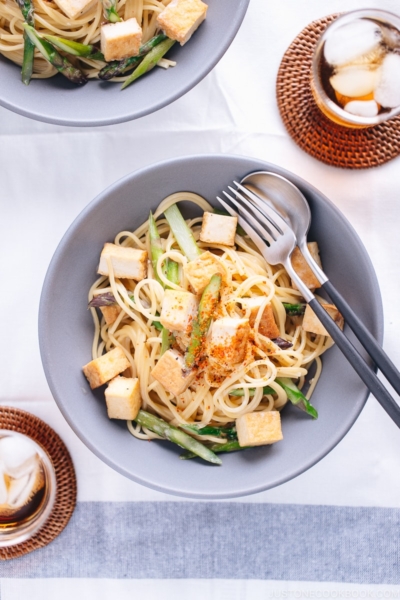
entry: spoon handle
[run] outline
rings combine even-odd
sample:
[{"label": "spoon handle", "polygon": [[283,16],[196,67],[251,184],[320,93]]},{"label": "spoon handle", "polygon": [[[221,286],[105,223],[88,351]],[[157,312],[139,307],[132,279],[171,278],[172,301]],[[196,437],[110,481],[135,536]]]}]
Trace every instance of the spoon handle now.
[{"label": "spoon handle", "polygon": [[400,407],[395,401],[375,373],[364,360],[357,350],[332,319],[315,297],[309,301],[309,304],[336,344],[353,367],[370,391],[379,402],[398,427],[400,427]]},{"label": "spoon handle", "polygon": [[342,314],[346,322],[355,334],[358,339],[373,360],[376,365],[380,370],[398,394],[400,394],[400,373],[396,367],[357,315],[338,291],[328,279],[322,286]]}]

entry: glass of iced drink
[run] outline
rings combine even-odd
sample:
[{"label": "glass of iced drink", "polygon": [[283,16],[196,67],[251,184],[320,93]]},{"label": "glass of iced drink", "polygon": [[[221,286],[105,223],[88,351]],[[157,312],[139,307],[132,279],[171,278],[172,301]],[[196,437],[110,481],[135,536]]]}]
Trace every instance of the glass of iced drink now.
[{"label": "glass of iced drink", "polygon": [[311,73],[311,86],[314,97],[321,111],[331,120],[341,125],[356,128],[373,126],[392,118],[400,113],[400,17],[386,11],[367,9],[347,13],[334,21],[324,32],[317,44],[313,58]]},{"label": "glass of iced drink", "polygon": [[24,542],[31,537],[42,527],[49,516],[54,505],[56,492],[56,479],[54,469],[50,460],[45,451],[30,438],[22,434],[7,430],[0,430],[0,547],[9,546]]}]

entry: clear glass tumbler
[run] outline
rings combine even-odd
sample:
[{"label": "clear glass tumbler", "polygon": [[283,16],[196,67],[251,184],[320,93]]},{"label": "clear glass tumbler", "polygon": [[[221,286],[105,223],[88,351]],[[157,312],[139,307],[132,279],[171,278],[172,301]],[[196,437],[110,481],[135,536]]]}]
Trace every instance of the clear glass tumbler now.
[{"label": "clear glass tumbler", "polygon": [[347,13],[339,17],[327,27],[317,43],[313,57],[311,72],[311,88],[316,102],[321,111],[331,120],[343,126],[353,128],[364,128],[379,124],[400,114],[400,17],[389,12],[372,9],[365,9]]},{"label": "clear glass tumbler", "polygon": [[0,430],[0,547],[12,546],[24,542],[33,536],[44,524],[48,518],[54,506],[56,494],[56,478],[53,466],[46,452],[35,442],[27,436],[10,430]]}]

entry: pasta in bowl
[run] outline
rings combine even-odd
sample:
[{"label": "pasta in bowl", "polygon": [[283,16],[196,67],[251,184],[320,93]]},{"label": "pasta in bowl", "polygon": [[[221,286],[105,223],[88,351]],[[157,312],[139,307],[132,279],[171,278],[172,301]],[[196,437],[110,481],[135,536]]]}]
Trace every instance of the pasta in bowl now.
[{"label": "pasta in bowl", "polygon": [[[212,463],[220,464],[217,454],[280,441],[282,437],[279,411],[290,401],[316,420],[318,413],[309,400],[321,373],[321,356],[331,345],[331,339],[292,283],[283,266],[270,266],[242,229],[237,227],[237,217],[216,213],[207,200],[190,192],[179,192],[166,197],[145,223],[132,232],[120,231],[113,244],[105,243],[97,272],[102,275],[89,290],[89,303],[94,321],[93,360],[82,368],[93,390],[108,382],[105,394],[109,418],[128,419],[128,427],[133,436],[143,439],[165,438],[188,450],[181,458],[199,456]],[[297,248],[292,263],[312,290],[320,285]],[[202,216],[185,221],[177,205],[185,199],[204,211]],[[302,392],[309,369],[316,366],[306,396]],[[315,242],[309,245],[318,258],[318,247]],[[344,323],[339,312],[333,307],[337,321]],[[191,439],[188,434],[204,442],[205,448]]]},{"label": "pasta in bowl", "polygon": [[[261,445],[237,452],[215,453],[223,462],[222,467],[211,467],[203,460],[178,460],[184,451],[176,444],[156,439],[149,441],[137,440],[128,429],[124,419],[108,419],[104,386],[91,390],[81,368],[97,357],[115,349],[103,324],[103,337],[96,338],[93,354],[93,317],[87,308],[89,288],[93,285],[105,244],[130,246],[132,250],[151,252],[147,238],[149,211],[153,213],[159,234],[165,242],[169,237],[173,263],[183,253],[172,237],[160,202],[180,190],[187,190],[206,199],[211,208],[172,198],[188,224],[192,222],[192,230],[202,253],[211,252],[219,261],[224,254],[210,243],[199,240],[204,212],[212,212],[217,206],[215,199],[227,181],[237,180],[255,170],[269,170],[288,178],[301,189],[309,202],[313,218],[309,237],[318,243],[324,268],[337,287],[346,292],[346,298],[378,339],[382,333],[382,317],[379,292],[374,272],[366,252],[355,232],[333,204],[306,182],[281,168],[255,159],[219,155],[186,157],[156,164],[131,174],[105,191],[81,213],[62,239],[50,265],[43,288],[39,318],[40,347],[45,373],[52,393],[64,416],[77,434],[92,451],[114,469],[137,482],[164,492],[198,498],[227,498],[258,492],[278,485],[300,474],[326,455],[343,437],[357,418],[367,398],[367,392],[335,345],[322,355],[322,370],[311,398],[312,406],[319,412],[317,421],[281,396],[284,407],[278,405],[276,394],[267,394],[253,412],[280,412],[283,440],[269,445]],[[150,331],[152,340],[148,345],[150,358],[144,372],[149,378],[149,385],[160,386],[149,376],[159,360],[162,332],[152,325],[161,311],[168,288],[156,283],[146,284],[138,282],[137,296],[147,314],[138,317]],[[153,389],[148,392],[150,399],[165,411],[158,413],[148,404],[142,411],[169,424],[176,402],[167,390],[165,396],[172,406],[160,402],[160,397]],[[289,298],[283,294],[286,283],[282,278],[276,298],[271,300],[276,325],[280,328],[283,322],[277,312]],[[222,407],[231,410],[255,399],[250,390],[248,397],[222,394]],[[226,389],[255,389],[256,370],[234,380]],[[178,430],[206,447],[222,441],[215,433],[212,440],[176,425],[176,419],[173,424]],[[211,418],[208,425],[222,428],[228,443],[231,425],[236,419],[228,415],[218,421]],[[258,295],[257,288],[239,291],[245,277],[233,275],[235,289],[243,299]],[[200,409],[186,418],[189,425],[204,423],[202,399],[198,396]],[[185,260],[181,259],[179,286],[186,292],[193,292],[182,276]],[[125,289],[134,296],[125,281],[115,276],[118,296]],[[99,289],[108,287],[107,274],[105,279],[92,289],[93,297],[105,293]],[[294,330],[286,329],[289,319],[285,315],[285,331],[280,332],[290,343]],[[130,370],[117,375],[131,380],[141,375]],[[300,297],[289,287],[291,304],[297,304]],[[235,304],[235,311],[243,311],[237,318],[247,319],[240,302]],[[171,346],[173,351],[185,356],[184,347]],[[225,257],[229,269],[236,269],[231,258]],[[152,266],[148,263],[147,279],[152,278]],[[228,252],[248,252],[238,246]],[[197,312],[202,292],[195,296]],[[139,436],[144,430],[140,431],[134,421],[133,426]],[[133,231],[143,247],[132,239]],[[299,389],[303,381],[293,378]],[[120,300],[125,304],[137,313],[128,301]],[[115,332],[124,326],[122,322],[116,325]],[[344,269],[343,248],[347,249]],[[304,377],[308,383],[314,372]],[[126,349],[129,341],[120,339]],[[130,315],[124,319],[130,327]],[[103,340],[105,349],[98,349]],[[150,303],[154,292],[155,304]],[[307,386],[301,389],[306,396]],[[270,381],[278,391],[278,385]]]}]

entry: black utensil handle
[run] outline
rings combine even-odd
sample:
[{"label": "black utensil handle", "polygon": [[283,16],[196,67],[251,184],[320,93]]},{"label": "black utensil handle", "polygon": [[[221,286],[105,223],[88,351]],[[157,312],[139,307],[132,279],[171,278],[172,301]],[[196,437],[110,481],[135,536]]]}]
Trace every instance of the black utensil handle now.
[{"label": "black utensil handle", "polygon": [[353,331],[365,349],[386,378],[398,394],[400,394],[400,373],[396,367],[369,331],[349,305],[329,280],[322,285],[343,316],[346,322]]},{"label": "black utensil handle", "polygon": [[395,401],[373,371],[365,361],[353,345],[344,334],[317,300],[314,297],[309,304],[336,344],[353,367],[362,380],[381,405],[389,415],[399,428],[400,426],[400,407]]}]

